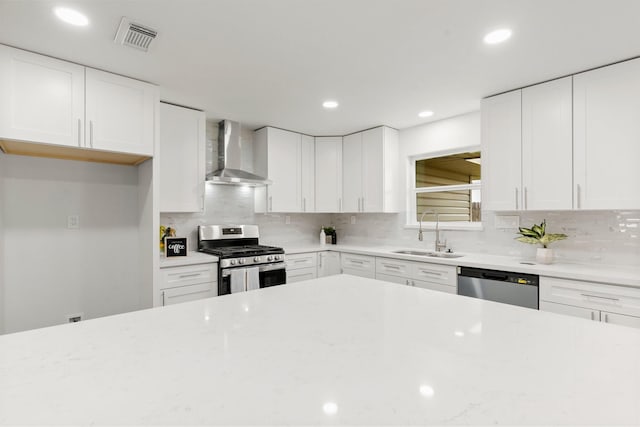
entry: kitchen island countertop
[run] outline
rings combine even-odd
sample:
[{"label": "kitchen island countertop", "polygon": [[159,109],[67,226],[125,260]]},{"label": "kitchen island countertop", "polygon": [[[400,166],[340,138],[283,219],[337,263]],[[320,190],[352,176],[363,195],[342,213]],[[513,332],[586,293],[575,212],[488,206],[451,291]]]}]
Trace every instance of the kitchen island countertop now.
[{"label": "kitchen island countertop", "polygon": [[496,303],[342,275],[309,281],[14,334],[0,336],[0,424],[116,425],[191,424],[399,424],[640,424],[640,331],[632,329]]}]

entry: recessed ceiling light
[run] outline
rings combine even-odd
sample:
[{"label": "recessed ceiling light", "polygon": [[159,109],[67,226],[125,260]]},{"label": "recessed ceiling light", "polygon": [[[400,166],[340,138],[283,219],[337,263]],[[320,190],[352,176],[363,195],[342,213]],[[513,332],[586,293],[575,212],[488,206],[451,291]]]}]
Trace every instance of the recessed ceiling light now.
[{"label": "recessed ceiling light", "polygon": [[511,30],[507,28],[502,28],[504,29],[499,29],[491,32],[486,35],[483,40],[487,44],[497,44],[505,41],[510,38],[512,34]]},{"label": "recessed ceiling light", "polygon": [[64,7],[58,7],[54,9],[55,15],[61,20],[69,24],[77,26],[87,26],[89,23],[87,16],[83,14],[76,10]]},{"label": "recessed ceiling light", "polygon": [[333,109],[338,107],[338,103],[339,102],[330,100],[328,101],[323,102],[322,106],[327,109]]},{"label": "recessed ceiling light", "polygon": [[433,111],[423,111],[419,113],[418,116],[422,118],[425,118],[433,116]]}]

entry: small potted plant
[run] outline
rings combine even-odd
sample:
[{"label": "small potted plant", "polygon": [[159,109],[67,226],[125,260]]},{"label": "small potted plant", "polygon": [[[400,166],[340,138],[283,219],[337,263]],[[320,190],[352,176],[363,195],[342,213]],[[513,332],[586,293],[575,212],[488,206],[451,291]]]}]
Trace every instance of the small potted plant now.
[{"label": "small potted plant", "polygon": [[521,242],[532,244],[541,244],[542,248],[537,248],[536,259],[538,263],[545,264],[551,264],[553,260],[553,250],[547,247],[549,244],[556,241],[566,239],[568,235],[560,233],[546,233],[546,219],[539,225],[535,224],[530,228],[519,227],[519,233],[522,236],[515,239]]}]

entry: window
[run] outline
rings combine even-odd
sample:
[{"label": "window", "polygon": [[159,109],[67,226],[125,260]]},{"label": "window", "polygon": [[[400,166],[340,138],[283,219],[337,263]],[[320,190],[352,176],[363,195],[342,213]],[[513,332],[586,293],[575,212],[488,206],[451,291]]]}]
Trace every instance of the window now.
[{"label": "window", "polygon": [[413,207],[409,215],[409,224],[417,224],[423,216],[423,222],[435,222],[437,214],[439,222],[464,228],[470,224],[481,224],[481,158],[480,151],[469,151],[461,153],[449,154],[444,156],[412,158],[412,181],[411,198]]}]

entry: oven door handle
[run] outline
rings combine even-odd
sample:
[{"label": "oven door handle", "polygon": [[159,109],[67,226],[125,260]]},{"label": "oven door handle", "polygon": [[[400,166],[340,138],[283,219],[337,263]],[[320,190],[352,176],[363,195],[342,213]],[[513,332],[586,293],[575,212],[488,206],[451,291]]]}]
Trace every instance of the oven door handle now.
[{"label": "oven door handle", "polygon": [[270,271],[279,270],[285,270],[285,263],[283,262],[280,262],[276,263],[267,264],[259,265],[258,267],[260,272]]}]

